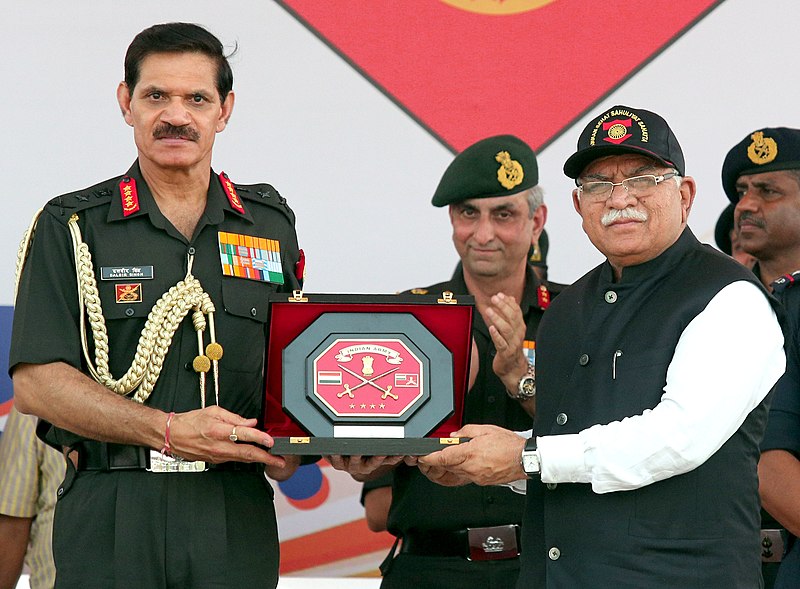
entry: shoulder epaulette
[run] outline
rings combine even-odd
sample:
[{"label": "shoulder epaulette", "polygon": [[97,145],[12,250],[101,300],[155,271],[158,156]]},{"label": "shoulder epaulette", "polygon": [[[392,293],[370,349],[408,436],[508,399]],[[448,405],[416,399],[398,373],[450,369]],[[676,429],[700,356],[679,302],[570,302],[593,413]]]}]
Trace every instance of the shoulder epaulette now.
[{"label": "shoulder epaulette", "polygon": [[113,178],[105,181],[88,188],[64,194],[56,197],[50,200],[44,208],[59,219],[63,218],[63,222],[66,224],[72,214],[90,208],[110,203],[114,193],[114,189],[120,178]]},{"label": "shoulder epaulette", "polygon": [[800,282],[800,269],[790,274],[785,274],[774,281],[771,285],[772,290],[777,293],[781,292]]},{"label": "shoulder epaulette", "polygon": [[289,206],[286,200],[274,187],[269,184],[261,184],[247,185],[235,183],[236,190],[242,198],[252,202],[257,202],[277,209],[289,218],[293,225],[295,222],[295,214]]}]

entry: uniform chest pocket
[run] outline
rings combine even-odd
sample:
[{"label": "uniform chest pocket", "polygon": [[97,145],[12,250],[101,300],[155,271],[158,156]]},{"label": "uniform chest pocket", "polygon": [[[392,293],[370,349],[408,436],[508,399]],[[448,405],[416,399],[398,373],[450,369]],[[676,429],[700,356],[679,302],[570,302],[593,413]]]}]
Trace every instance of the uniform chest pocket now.
[{"label": "uniform chest pocket", "polygon": [[260,389],[266,338],[266,327],[268,304],[268,298],[275,288],[273,284],[244,279],[222,277],[222,310],[218,306],[216,315],[217,337],[225,350],[225,357],[220,363],[221,379],[225,382],[235,382],[238,389],[242,391]]},{"label": "uniform chest pocket", "polygon": [[275,286],[270,283],[238,278],[223,278],[222,285],[222,296],[224,311],[229,314],[241,318],[246,318],[263,325],[267,321],[268,299],[270,294],[275,291]]}]

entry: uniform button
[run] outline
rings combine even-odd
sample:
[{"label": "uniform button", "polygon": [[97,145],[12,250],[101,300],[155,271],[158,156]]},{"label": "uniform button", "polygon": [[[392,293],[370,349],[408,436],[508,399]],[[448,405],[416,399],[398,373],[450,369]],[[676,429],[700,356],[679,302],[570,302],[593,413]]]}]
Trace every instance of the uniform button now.
[{"label": "uniform button", "polygon": [[582,366],[586,366],[589,362],[590,359],[588,354],[582,354],[579,359],[579,364]]},{"label": "uniform button", "polygon": [[568,420],[568,416],[564,413],[559,413],[557,416],[556,421],[558,425],[562,426],[566,424]]},{"label": "uniform button", "polygon": [[131,317],[133,316],[135,312],[134,309],[129,307],[125,309],[125,315],[129,317]]},{"label": "uniform button", "polygon": [[553,547],[549,549],[548,553],[548,557],[552,560],[554,561],[559,559],[560,557],[560,551],[557,547]]},{"label": "uniform button", "polygon": [[192,246],[191,245],[188,249],[188,254],[190,255],[194,255],[196,251],[194,247]]},{"label": "uniform button", "polygon": [[63,487],[59,487],[57,493],[57,494],[59,497],[62,496],[64,492],[64,488]]},{"label": "uniform button", "polygon": [[610,290],[605,293],[605,297],[604,297],[606,302],[612,304],[616,302],[618,297],[617,298],[617,293],[614,291]]},{"label": "uniform button", "polygon": [[491,504],[490,505],[495,503],[495,501],[494,497],[490,497],[492,496],[488,497],[487,496],[486,503],[489,504]]},{"label": "uniform button", "polygon": [[493,395],[489,395],[487,398],[487,402],[490,403],[494,403],[495,401],[495,396]]},{"label": "uniform button", "polygon": [[250,312],[251,316],[256,317],[257,313],[257,309],[254,307],[255,308],[251,308]]},{"label": "uniform button", "polygon": [[191,363],[190,362],[186,362],[184,365],[184,369],[188,371],[192,371],[193,369],[193,367]]},{"label": "uniform button", "polygon": [[547,489],[553,491],[551,490],[555,490],[557,487],[557,483],[547,483],[546,486]]}]

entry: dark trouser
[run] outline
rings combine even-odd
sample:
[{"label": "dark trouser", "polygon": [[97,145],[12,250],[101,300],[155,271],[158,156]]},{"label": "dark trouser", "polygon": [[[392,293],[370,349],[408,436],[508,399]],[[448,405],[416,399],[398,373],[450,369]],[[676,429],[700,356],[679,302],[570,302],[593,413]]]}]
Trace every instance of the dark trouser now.
[{"label": "dark trouser", "polygon": [[382,589],[514,589],[519,571],[519,558],[491,561],[469,561],[461,557],[421,556],[401,553],[395,557],[381,585]]},{"label": "dark trouser", "polygon": [[53,542],[57,589],[213,589],[254,587],[273,588],[277,585],[279,550],[272,489],[261,473],[237,471],[213,471],[201,473],[151,473],[144,471],[77,471],[70,466],[55,511]]},{"label": "dark trouser", "polygon": [[774,585],[775,589],[797,589],[800,585],[800,544],[798,544],[796,537],[790,535],[789,544],[789,548],[780,565]]}]

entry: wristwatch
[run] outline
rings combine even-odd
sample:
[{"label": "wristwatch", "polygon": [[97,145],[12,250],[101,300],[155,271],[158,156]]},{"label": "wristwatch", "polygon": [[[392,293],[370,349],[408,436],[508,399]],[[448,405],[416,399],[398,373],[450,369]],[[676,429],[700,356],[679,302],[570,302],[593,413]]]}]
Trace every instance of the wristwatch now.
[{"label": "wristwatch", "polygon": [[521,457],[522,468],[529,477],[540,475],[541,467],[541,463],[535,436],[532,436],[525,444]]},{"label": "wristwatch", "polygon": [[513,395],[510,391],[509,394],[513,399],[520,401],[526,401],[535,397],[536,393],[535,365],[528,363],[528,367],[526,372],[519,381],[517,390]]}]

